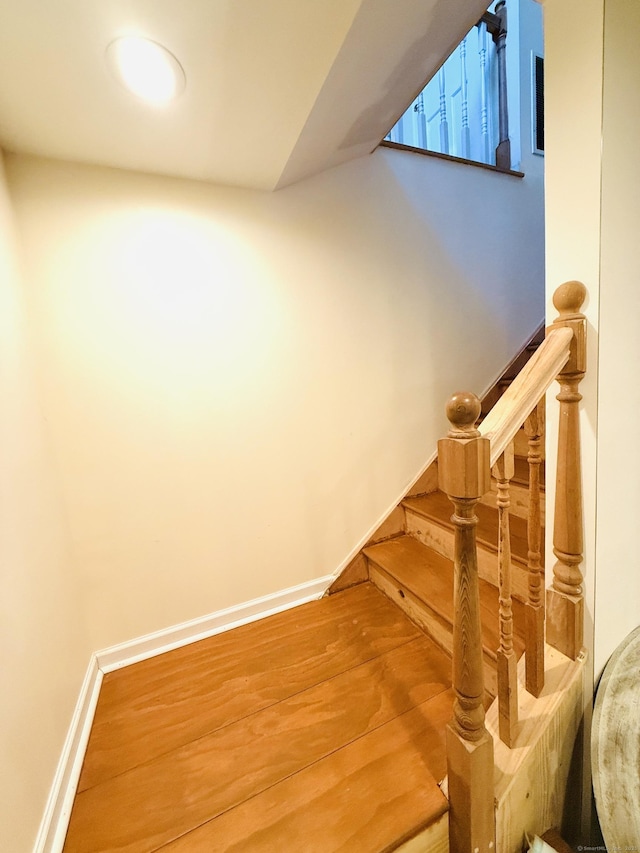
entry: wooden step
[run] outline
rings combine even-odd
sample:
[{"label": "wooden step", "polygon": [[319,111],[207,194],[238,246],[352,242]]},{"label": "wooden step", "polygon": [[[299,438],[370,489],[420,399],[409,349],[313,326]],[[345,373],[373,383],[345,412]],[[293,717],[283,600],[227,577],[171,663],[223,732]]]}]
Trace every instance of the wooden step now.
[{"label": "wooden step", "polygon": [[[365,554],[369,562],[370,579],[390,598],[394,601],[442,647],[451,655],[452,650],[453,600],[453,562],[411,536],[404,536],[365,548]],[[485,669],[485,688],[491,697],[496,695],[496,652],[499,646],[498,595],[496,588],[480,579],[480,601]],[[524,650],[524,634],[525,618],[524,605],[514,600],[514,646],[519,657]]]},{"label": "wooden step", "polygon": [[[530,495],[527,481],[516,478],[511,480],[509,493],[510,497],[510,516],[517,516],[525,521],[528,519],[529,509]],[[481,503],[495,508],[497,505],[497,482],[492,477],[491,486],[491,490],[480,498]],[[544,487],[541,487],[540,516],[543,528],[545,524],[545,510]],[[524,460],[520,460],[516,457],[516,473],[518,469],[518,462],[523,461],[527,469],[527,477],[528,475],[528,463]],[[544,466],[542,466],[541,473],[544,471]]]},{"label": "wooden step", "polygon": [[[510,482],[510,514],[527,520],[529,511],[529,482],[528,441],[525,431],[522,427],[516,435],[516,439],[514,443],[514,475]],[[541,496],[540,516],[542,525],[545,525],[545,505],[544,496],[545,478],[544,443],[541,448],[542,463],[539,468],[539,473]],[[481,498],[481,503],[496,507],[497,483],[492,477],[491,491]]]},{"label": "wooden step", "polygon": [[[520,428],[514,439],[514,452],[516,457],[526,461],[529,449],[528,444],[528,438],[524,429],[525,428]],[[545,444],[542,440],[539,449],[543,462],[545,458]]]},{"label": "wooden step", "polygon": [[[403,504],[406,515],[406,531],[426,545],[449,559],[453,559],[454,537],[454,529],[451,520],[453,509],[451,502],[442,492],[437,491],[426,495],[404,499]],[[498,586],[497,544],[498,540],[498,514],[496,509],[480,502],[475,509],[477,517],[478,567],[480,577],[494,585]],[[524,602],[528,600],[528,574],[527,570],[528,550],[526,521],[514,515],[511,519],[512,578],[514,596]]]},{"label": "wooden step", "polygon": [[[529,469],[528,462],[526,457],[515,456],[514,461],[514,477],[511,482],[528,488],[529,482]],[[545,486],[545,466],[543,461],[540,467],[540,485],[543,490]]]},{"label": "wooden step", "polygon": [[[529,512],[529,466],[526,458],[514,457],[515,474],[510,483],[510,498],[511,504],[510,513],[526,520]],[[435,460],[429,468],[429,480],[427,484],[432,487],[414,490],[407,498],[431,493],[437,490],[437,460]],[[496,507],[497,489],[497,481],[492,477],[491,484],[491,491],[482,496],[481,502],[489,506]],[[544,472],[545,468],[544,463],[540,467],[541,491],[541,500],[540,513],[543,526],[545,515],[544,486]],[[398,527],[397,510],[394,510],[393,517]],[[377,537],[380,539],[389,537]]]},{"label": "wooden step", "polygon": [[[83,771],[83,786],[76,796],[64,849],[66,853],[109,851],[147,853],[151,850],[316,850],[325,852],[352,849],[381,853],[439,824],[448,804],[436,784],[446,773],[444,723],[452,716],[451,665],[446,654],[369,582],[332,596],[105,675]],[[299,844],[303,831],[314,836]]]}]

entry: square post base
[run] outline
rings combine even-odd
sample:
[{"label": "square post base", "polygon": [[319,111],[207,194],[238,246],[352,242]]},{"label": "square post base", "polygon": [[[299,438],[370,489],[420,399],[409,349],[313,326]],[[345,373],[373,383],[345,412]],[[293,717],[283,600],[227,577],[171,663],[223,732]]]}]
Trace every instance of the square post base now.
[{"label": "square post base", "polygon": [[571,596],[551,588],[547,590],[546,603],[546,622],[547,642],[552,646],[572,660],[576,660],[583,646],[584,603],[582,595]]},{"label": "square post base", "polygon": [[545,632],[545,611],[543,606],[534,607],[527,603],[526,608],[525,645],[525,684],[527,691],[535,697],[539,697],[544,686],[544,654]]},{"label": "square post base", "polygon": [[515,745],[518,729],[518,693],[517,670],[517,659],[514,651],[508,656],[498,650],[497,657],[499,727],[500,738],[509,748]]},{"label": "square post base", "polygon": [[495,853],[495,800],[493,778],[494,770],[493,739],[486,730],[480,740],[472,742],[463,739],[450,723],[446,731],[447,744],[449,811],[449,833],[450,853]]}]

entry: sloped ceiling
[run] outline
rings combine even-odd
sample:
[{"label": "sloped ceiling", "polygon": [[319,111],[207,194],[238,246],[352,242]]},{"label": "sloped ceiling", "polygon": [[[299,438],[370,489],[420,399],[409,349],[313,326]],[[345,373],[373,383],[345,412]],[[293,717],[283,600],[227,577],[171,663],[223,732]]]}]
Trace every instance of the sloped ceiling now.
[{"label": "sloped ceiling", "polygon": [[[0,146],[7,150],[246,187],[274,189],[373,150],[424,83],[486,8],[485,0],[159,0],[0,0]],[[182,96],[167,108],[149,107],[131,96],[110,75],[105,60],[105,48],[116,36],[142,34],[166,46],[181,62],[188,81]]]}]

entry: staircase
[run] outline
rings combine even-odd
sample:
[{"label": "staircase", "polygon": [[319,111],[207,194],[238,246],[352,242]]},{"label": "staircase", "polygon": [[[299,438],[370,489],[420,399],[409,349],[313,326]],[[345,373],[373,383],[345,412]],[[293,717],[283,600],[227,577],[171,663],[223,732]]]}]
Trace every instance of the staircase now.
[{"label": "staircase", "polygon": [[[396,510],[392,526],[386,521],[361,553],[366,561],[356,578],[361,581],[365,577],[397,605],[450,656],[453,650],[454,594],[454,526],[451,521],[453,507],[447,496],[438,489],[438,464],[436,459]],[[497,560],[499,520],[497,501],[498,487],[494,476],[491,490],[484,495],[475,510],[478,519],[477,532],[479,583],[486,707],[497,695],[497,651],[499,647],[499,569]],[[513,593],[514,647],[518,660],[524,652],[526,627],[525,605],[529,593],[527,523],[529,512],[529,439],[522,427],[514,439],[514,475],[510,481],[510,534]],[[482,410],[486,415],[545,339],[542,325],[523,349],[509,365],[482,402]],[[544,461],[540,468],[542,539],[544,535]],[[343,588],[340,579],[332,590]],[[348,583],[351,577],[348,567],[345,575]]]},{"label": "staircase", "polygon": [[[271,853],[275,850],[369,853],[448,850],[448,801],[439,787],[446,775],[445,726],[452,716],[451,661],[453,612],[453,537],[450,500],[438,490],[404,500],[405,529],[364,548],[369,578],[316,602],[106,675],[76,796],[64,853],[111,851],[177,853],[224,851]],[[499,644],[495,541],[497,511],[490,495],[479,509],[487,579],[481,581],[484,657],[488,708],[496,694],[496,650]],[[514,560],[526,560],[526,535],[519,535]],[[516,622],[524,625],[523,604],[516,603]],[[525,486],[515,486],[523,492],[517,503],[526,508]],[[519,656],[525,647],[519,632],[517,642]]]},{"label": "staircase", "polygon": [[[453,612],[453,534],[450,500],[438,490],[409,497],[402,503],[403,527],[364,548],[369,578],[325,599],[107,675],[102,690],[65,845],[65,853],[108,851],[182,853],[238,850],[253,853],[290,849],[328,853],[340,850],[368,853],[396,850],[448,850],[448,803],[439,786],[446,775],[445,725],[452,715],[451,664]],[[497,510],[492,492],[478,509],[485,579],[481,580],[486,707],[496,695],[496,651],[499,645],[496,576]],[[526,491],[524,483],[514,485],[513,498],[519,514],[514,539],[514,564],[526,564]],[[523,604],[516,602],[516,625],[524,626]],[[517,633],[517,655],[524,650],[523,629]],[[436,463],[422,482],[434,482]]]},{"label": "staircase", "polygon": [[[570,285],[559,305],[558,334],[548,336],[531,371],[527,366],[485,423],[486,439],[472,425],[481,405],[456,407],[448,437],[441,442],[440,461],[431,466],[322,599],[105,675],[64,846],[65,853],[230,853],[266,853],[295,849],[309,853],[467,853],[472,850],[514,853],[522,849],[523,831],[543,833],[561,818],[569,764],[582,707],[579,555],[570,525],[559,526],[553,587],[548,592],[548,633],[556,639],[553,649],[539,632],[536,554],[537,501],[528,488],[528,474],[544,467],[538,457],[541,393],[567,363],[563,405],[576,407],[579,364],[570,345],[584,323],[578,311],[583,290]],[[539,642],[543,681],[538,683],[518,660]],[[468,468],[464,476],[451,473],[456,454]],[[535,402],[523,404],[521,376]],[[560,516],[580,514],[574,506],[560,505]],[[497,478],[488,489],[489,458]],[[454,489],[449,496],[438,490],[438,481]],[[570,435],[561,436],[560,447],[573,445]],[[575,423],[570,411],[560,431]],[[529,435],[516,427],[526,418]],[[530,426],[534,407],[538,426]]]},{"label": "staircase", "polygon": [[537,329],[529,341],[507,366],[502,375],[495,384],[483,398],[481,411],[482,417],[486,416],[524,367],[543,342],[545,337],[545,329],[543,323]]},{"label": "staircase", "polygon": [[[406,612],[441,648],[451,655],[453,650],[453,627],[454,529],[450,520],[453,510],[448,497],[439,490],[406,498],[402,503],[405,518],[404,531],[400,534],[368,546],[364,549],[370,581]],[[484,676],[487,704],[497,696],[496,653],[500,644],[498,631],[499,617],[497,548],[498,534],[498,510],[488,497],[487,503],[479,504],[476,510],[478,518],[478,563],[480,575],[480,602],[482,625]],[[518,659],[524,651],[525,619],[524,605],[527,592],[527,543],[526,516],[513,514],[511,532],[512,566],[516,580],[513,605],[515,630],[514,643]],[[515,508],[519,513],[526,512],[528,490],[526,484],[516,484],[513,490],[520,493]],[[526,455],[518,460],[527,464]]]}]

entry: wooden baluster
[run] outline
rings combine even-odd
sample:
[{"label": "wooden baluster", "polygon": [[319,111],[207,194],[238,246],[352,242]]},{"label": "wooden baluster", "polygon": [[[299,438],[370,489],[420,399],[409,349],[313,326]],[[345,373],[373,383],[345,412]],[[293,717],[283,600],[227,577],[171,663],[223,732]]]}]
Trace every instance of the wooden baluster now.
[{"label": "wooden baluster", "polygon": [[547,641],[561,652],[575,660],[583,646],[583,628],[584,606],[580,565],[583,557],[583,539],[579,414],[579,402],[582,398],[577,388],[586,371],[586,320],[580,309],[586,297],[586,288],[579,282],[567,282],[556,290],[553,300],[559,315],[552,327],[564,326],[572,329],[574,333],[568,362],[557,377],[561,389],[557,397],[560,404],[556,489],[553,542],[555,558],[553,585],[547,592]]},{"label": "wooden baluster", "polygon": [[480,413],[480,402],[475,395],[461,392],[452,396],[446,410],[451,426],[447,437],[439,441],[438,450],[439,485],[454,504],[453,522],[455,531],[454,566],[453,685],[455,690],[454,717],[447,727],[447,755],[450,810],[449,816],[450,853],[487,853],[495,848],[495,827],[493,773],[493,741],[486,729],[484,721],[484,686],[477,564],[475,508],[479,498],[490,489],[490,456],[489,441],[481,437],[474,425]]},{"label": "wooden baluster", "polygon": [[512,580],[509,510],[510,504],[510,482],[514,473],[514,450],[512,442],[493,467],[493,474],[497,482],[497,503],[499,518],[498,549],[499,581],[499,615],[500,645],[497,651],[498,704],[499,712],[499,731],[501,740],[510,747],[515,743],[518,720],[517,659],[513,645]]},{"label": "wooden baluster", "polygon": [[478,25],[478,37],[480,65],[481,101],[481,118],[482,162],[486,163],[490,163],[490,147],[489,134],[487,82],[487,27],[485,22],[481,20]]},{"label": "wooden baluster", "polygon": [[467,41],[466,36],[459,45],[460,58],[461,90],[461,157],[470,159],[471,149],[471,142],[468,109],[469,105],[468,96],[467,61],[466,59],[467,51]]},{"label": "wooden baluster", "polygon": [[414,108],[414,111],[417,124],[417,146],[423,149],[427,149],[427,134],[426,121],[424,111],[424,95],[422,91],[417,98]]},{"label": "wooden baluster", "polygon": [[438,72],[439,86],[439,106],[440,128],[440,153],[449,154],[449,140],[447,116],[446,91],[446,82],[444,66],[442,66]]},{"label": "wooden baluster", "polygon": [[540,469],[542,458],[540,447],[544,433],[544,397],[525,422],[525,431],[529,440],[528,460],[529,466],[528,552],[529,599],[526,606],[525,675],[526,688],[532,695],[539,697],[544,685],[544,570],[541,553]]}]

